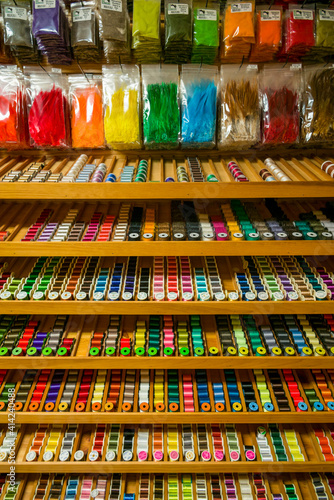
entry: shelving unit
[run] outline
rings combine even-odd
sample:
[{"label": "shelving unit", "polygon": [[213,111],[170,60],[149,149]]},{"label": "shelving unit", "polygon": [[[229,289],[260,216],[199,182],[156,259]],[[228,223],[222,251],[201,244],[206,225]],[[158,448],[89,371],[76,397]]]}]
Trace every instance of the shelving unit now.
[{"label": "shelving unit", "polygon": [[[321,160],[334,157],[333,151],[306,151],[274,153],[280,164],[294,179],[289,183],[264,183],[257,173],[266,152],[250,153],[238,157],[238,161],[247,171],[252,182],[243,184],[234,182],[227,171],[226,162],[234,158],[234,154],[211,152],[205,155],[199,153],[205,172],[216,172],[220,182],[199,184],[163,183],[164,177],[185,161],[186,152],[140,153],[91,152],[90,162],[97,159],[105,162],[110,170],[118,172],[125,163],[137,165],[140,158],[148,157],[150,165],[150,182],[142,184],[40,184],[0,183],[0,197],[9,207],[12,200],[22,203],[41,203],[36,208],[50,200],[55,204],[64,202],[126,200],[165,201],[173,199],[206,199],[211,200],[277,198],[334,198],[334,181],[320,170]],[[100,256],[104,258],[135,256],[151,258],[155,256],[184,256],[197,257],[214,255],[221,259],[221,266],[235,265],[239,257],[246,255],[305,255],[326,257],[325,264],[331,272],[333,268],[334,241],[243,241],[125,242],[59,243],[21,242],[18,229],[10,240],[0,243],[0,256],[11,260],[44,256]],[[192,356],[154,357],[88,356],[90,333],[97,329],[95,322],[91,329],[83,330],[81,325],[73,334],[79,347],[72,356],[28,357],[0,356],[0,367],[5,370],[162,370],[244,370],[259,369],[292,370],[334,369],[333,356],[223,356],[220,348],[218,356]],[[190,302],[122,301],[67,301],[1,300],[0,314],[47,316],[58,315],[96,315],[98,322],[103,315],[201,315],[208,319],[210,315],[333,314],[333,301],[256,302],[203,302],[195,300]],[[92,411],[88,403],[85,411],[27,411],[17,411],[15,417],[16,424],[22,425],[23,433],[28,426],[40,424],[64,425],[68,423],[82,425],[113,424],[129,425],[176,424],[226,424],[259,426],[273,423],[294,426],[334,424],[334,411],[283,411],[233,412],[229,406],[227,411],[217,412],[212,408],[209,412],[161,411],[139,412],[137,408],[132,411]],[[295,474],[298,479],[305,473],[317,472],[322,473],[333,472],[333,465],[315,454],[306,462],[251,462],[245,461],[204,462],[168,461],[166,456],[162,462],[115,461],[77,462],[42,461],[26,462],[22,452],[16,464],[16,474],[28,474],[23,483],[29,499],[37,483],[36,474],[123,474],[124,482],[135,474],[180,474],[265,473]],[[68,170],[78,154],[59,153],[56,157],[46,153],[25,152],[21,154],[9,154],[0,161],[0,178],[12,168],[25,168],[33,161],[45,161],[46,167],[58,172]],[[7,411],[0,411],[0,425],[8,422]],[[10,463],[0,463],[0,473],[8,472]],[[130,479],[130,490],[139,490],[135,479]],[[309,497],[302,479],[300,488],[305,490],[303,498]],[[298,480],[292,479],[299,489]]]}]

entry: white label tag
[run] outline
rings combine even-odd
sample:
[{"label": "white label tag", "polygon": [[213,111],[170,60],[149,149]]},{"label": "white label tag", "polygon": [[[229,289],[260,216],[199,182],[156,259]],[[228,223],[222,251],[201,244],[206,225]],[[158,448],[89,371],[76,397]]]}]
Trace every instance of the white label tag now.
[{"label": "white label tag", "polygon": [[174,3],[172,4],[168,4],[168,15],[179,14],[188,15],[189,11],[189,9],[188,4],[180,4]]},{"label": "white label tag", "polygon": [[90,21],[91,19],[91,8],[77,8],[72,11],[72,21],[75,22],[86,21]]},{"label": "white label tag", "polygon": [[105,10],[109,10],[118,12],[122,12],[122,1],[120,0],[102,0],[101,3],[101,8]]},{"label": "white label tag", "polygon": [[216,10],[204,9],[198,9],[197,14],[197,20],[203,20],[212,21],[216,21],[217,19],[217,12]]},{"label": "white label tag", "polygon": [[303,9],[299,10],[293,10],[293,18],[296,20],[313,20],[313,11],[311,10],[306,10]]},{"label": "white label tag", "polygon": [[27,10],[24,8],[8,6],[9,7],[5,7],[4,12],[4,17],[8,19],[17,19],[26,21],[27,19]]},{"label": "white label tag", "polygon": [[55,8],[55,0],[35,0],[34,5],[36,9],[48,9]]},{"label": "white label tag", "polygon": [[281,11],[279,10],[265,10],[261,11],[261,20],[264,21],[280,21],[281,17]]},{"label": "white label tag", "polygon": [[250,3],[233,3],[235,4],[231,4],[231,13],[252,12],[252,4]]},{"label": "white label tag", "polygon": [[51,68],[51,73],[58,74],[62,74],[62,70],[59,68]]},{"label": "white label tag", "polygon": [[334,21],[334,10],[322,9],[320,9],[319,13],[319,17],[321,21]]},{"label": "white label tag", "polygon": [[298,63],[293,63],[295,64],[291,64],[290,69],[292,71],[301,70],[302,68],[302,64]]}]

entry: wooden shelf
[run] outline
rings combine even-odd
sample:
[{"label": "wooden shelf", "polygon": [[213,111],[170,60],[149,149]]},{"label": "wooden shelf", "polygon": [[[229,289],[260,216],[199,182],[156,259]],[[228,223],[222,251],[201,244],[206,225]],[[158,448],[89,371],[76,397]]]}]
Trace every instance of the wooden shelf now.
[{"label": "wooden shelf", "polygon": [[314,240],[316,241],[244,241],[240,242],[230,241],[189,241],[179,242],[175,241],[163,242],[154,241],[150,242],[47,242],[0,242],[0,256],[22,257],[27,256],[35,257],[46,256],[58,256],[62,257],[69,256],[159,256],[238,256],[251,255],[264,256],[269,255],[273,256],[280,255],[313,255],[332,256],[334,252],[334,241]]},{"label": "wooden shelf", "polygon": [[138,183],[120,184],[116,183],[78,184],[57,183],[25,184],[12,183],[6,184],[0,183],[0,198],[18,200],[106,200],[157,200],[180,199],[242,199],[275,198],[293,199],[298,198],[327,198],[334,197],[334,181],[309,181],[274,183],[258,182],[240,183],[234,182],[206,183]]},{"label": "wooden shelf", "polygon": [[[152,423],[167,424],[174,424],[179,423],[186,424],[239,423],[245,424],[284,423],[294,424],[303,423],[334,423],[334,412],[328,411],[318,412],[216,412],[195,412],[191,413],[185,412],[171,413],[157,412],[146,413],[138,412],[45,412],[15,412],[15,422],[20,424],[27,423],[40,423],[47,424],[51,423],[62,424],[74,423],[83,424],[100,424],[109,423],[132,424],[148,424]],[[8,423],[8,412],[0,412],[0,424]]]},{"label": "wooden shelf", "polygon": [[257,301],[251,302],[245,302],[241,301],[233,302],[226,301],[218,302],[213,301],[209,302],[194,301],[190,302],[180,302],[133,301],[129,302],[123,301],[112,302],[108,301],[99,302],[95,301],[35,301],[31,300],[25,301],[0,301],[0,314],[41,314],[41,310],[45,316],[46,314],[97,315],[143,315],[147,314],[154,315],[194,314],[199,315],[234,314],[261,314],[265,315],[272,314],[333,314],[333,301],[301,301],[291,302],[287,301],[277,302],[272,301],[262,302]]},{"label": "wooden shelf", "polygon": [[317,369],[321,363],[321,369],[328,369],[333,368],[334,357],[328,356],[323,357],[281,356],[277,357],[265,356],[249,356],[245,357],[237,356],[223,356],[183,357],[179,356],[175,357],[137,357],[133,356],[125,357],[109,357],[105,356],[99,357],[76,356],[68,357],[7,357],[0,357],[1,368],[13,370],[28,369],[36,369],[36,363],[39,369],[74,369],[78,370],[83,369],[178,369],[182,366],[183,370],[202,369],[289,369],[293,366],[293,369]]},{"label": "wooden shelf", "polygon": [[[311,461],[299,463],[295,462],[207,462],[200,461],[198,462],[138,462],[134,461],[130,462],[45,462],[40,461],[31,463],[23,462],[16,462],[15,467],[16,473],[90,473],[155,473],[159,474],[164,473],[212,473],[216,474],[221,473],[258,473],[273,472],[278,473],[333,472],[333,466],[331,462]],[[9,472],[11,463],[0,463],[0,473],[4,473]]]}]

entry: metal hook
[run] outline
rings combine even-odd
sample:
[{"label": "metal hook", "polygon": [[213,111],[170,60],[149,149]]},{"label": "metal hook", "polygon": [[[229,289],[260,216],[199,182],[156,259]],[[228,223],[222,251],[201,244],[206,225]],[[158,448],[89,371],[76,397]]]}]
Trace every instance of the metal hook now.
[{"label": "metal hook", "polygon": [[206,0],[206,4],[205,8],[207,8],[208,4],[208,0]]},{"label": "metal hook", "polygon": [[13,0],[14,5],[17,6],[17,4],[16,0]]},{"label": "metal hook", "polygon": [[119,63],[122,73],[124,73],[121,61],[121,56],[120,55],[118,56],[119,62]]},{"label": "metal hook", "polygon": [[44,72],[48,75],[50,79],[54,82],[54,80],[50,73],[42,66],[40,62],[38,62],[39,65]]},{"label": "metal hook", "polygon": [[271,9],[274,3],[274,0],[271,0],[268,10],[272,10]]},{"label": "metal hook", "polygon": [[79,68],[84,77],[87,79],[88,83],[90,83],[89,79],[86,74],[83,70],[80,64],[78,58],[76,61]]},{"label": "metal hook", "polygon": [[307,0],[304,0],[301,6],[301,9],[303,9],[305,4]]},{"label": "metal hook", "polygon": [[241,65],[240,63],[239,70],[240,70],[243,65],[245,56],[243,54]]},{"label": "metal hook", "polygon": [[288,54],[287,59],[284,65],[283,66],[284,69],[285,67],[288,63],[289,59],[289,55]]}]

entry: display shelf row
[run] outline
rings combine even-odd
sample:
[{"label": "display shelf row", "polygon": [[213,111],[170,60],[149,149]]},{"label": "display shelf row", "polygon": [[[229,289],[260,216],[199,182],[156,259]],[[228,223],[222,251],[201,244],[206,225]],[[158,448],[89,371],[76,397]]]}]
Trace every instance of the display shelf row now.
[{"label": "display shelf row", "polygon": [[[127,305],[133,313],[155,313],[155,310],[144,309],[154,304],[168,302],[168,307],[182,304],[182,313],[189,313],[186,306],[193,302],[213,305],[212,312],[219,309],[224,302],[237,303],[290,303],[295,305],[314,302],[331,303],[334,296],[334,287],[333,260],[328,257],[281,256],[233,257],[173,257],[122,257],[69,257],[11,258],[0,263],[0,304],[7,303],[2,312],[12,314],[11,304],[23,304],[14,312],[27,313],[27,304],[39,303],[52,304],[50,311],[46,307],[45,312],[56,311],[60,302],[72,306],[61,311],[66,314],[83,303],[85,313],[90,302],[90,312],[95,313],[100,305],[106,306],[108,302],[114,304],[109,310],[107,305],[105,312],[121,313],[121,305]],[[271,307],[266,313],[284,312]],[[144,310],[132,310],[138,303]],[[301,313],[300,309],[296,308],[293,313]],[[255,307],[254,313],[262,310]],[[163,308],[158,313],[166,312]],[[223,307],[219,312],[225,312]]]},{"label": "display shelf row", "polygon": [[92,368],[130,368],[165,369],[178,368],[180,359],[183,369],[210,368],[277,368],[318,368],[320,359],[322,369],[332,368],[334,351],[334,315],[314,316],[299,315],[295,316],[209,316],[124,316],[96,317],[34,316],[0,316],[0,345],[1,367],[5,369],[35,368],[37,356],[39,368]]},{"label": "display shelf row", "polygon": [[321,500],[327,498],[332,498],[334,489],[334,477],[332,473],[283,473],[270,471],[270,473],[247,473],[243,474],[219,473],[211,475],[202,473],[180,474],[119,474],[105,475],[96,473],[92,474],[41,474],[18,475],[14,489],[14,494],[10,494],[9,485],[4,474],[0,475],[0,500],[38,500],[42,498],[58,498],[62,500],[94,498],[101,500],[160,500],[164,499],[197,500],[225,500],[230,497],[251,500],[265,499],[272,500]]},{"label": "display shelf row", "polygon": [[[13,153],[7,154],[0,160],[0,193],[2,199],[95,200],[113,199],[140,200],[191,199],[246,198],[250,199],[268,197],[294,198],[301,197],[313,197],[324,198],[333,197],[334,185],[332,177],[320,168],[326,162],[333,163],[333,150],[292,152],[287,150],[281,153],[267,152],[252,152],[248,154],[221,154],[213,151],[205,155],[199,153],[197,157],[203,178],[213,175],[219,182],[193,182],[186,154],[178,152],[160,152],[147,154],[143,153],[137,156],[132,152],[126,153],[111,153],[92,151],[87,153],[89,164],[98,165],[103,162],[107,167],[107,174],[113,174],[114,182],[61,182],[79,158],[78,153],[58,152],[56,156],[47,151],[38,154],[34,151],[17,154]],[[258,173],[267,166],[263,163],[269,155],[273,155],[273,160],[278,167],[292,182],[265,182]],[[146,182],[121,182],[121,175],[125,166],[133,166],[136,173],[141,159],[146,159],[148,163]],[[231,161],[235,161],[247,176],[250,182],[236,182],[226,165]],[[178,182],[177,169],[182,166],[185,170],[190,182]],[[164,182],[169,178],[173,178],[176,182]],[[1,182],[6,177],[8,182]]]},{"label": "display shelf row", "polygon": [[[63,248],[75,255],[80,246],[74,244],[80,242],[85,244],[82,251],[91,256],[93,251],[106,256],[111,251],[113,255],[126,255],[129,247],[132,255],[167,255],[168,250],[173,255],[190,250],[194,256],[197,248],[201,249],[199,255],[208,250],[215,256],[215,251],[243,255],[248,251],[255,253],[258,247],[263,252],[272,251],[290,255],[299,248],[299,253],[329,255],[333,254],[333,244],[334,224],[334,207],[331,202],[307,201],[285,202],[267,199],[256,202],[234,200],[220,204],[216,202],[207,203],[175,200],[162,203],[94,203],[84,204],[72,203],[68,204],[50,203],[1,203],[0,208],[0,251],[5,255],[14,255],[25,251],[27,256],[33,253],[40,256],[42,248],[49,256],[55,250],[59,255]],[[207,246],[193,245],[200,242],[211,243],[215,241],[220,244]],[[300,244],[294,246],[281,244],[287,240]],[[257,247],[244,244],[258,242]],[[119,245],[125,241],[131,245]],[[192,245],[183,245],[188,240]],[[151,245],[159,241],[161,245]],[[227,247],[225,243],[234,243]]]},{"label": "display shelf row", "polygon": [[[140,422],[148,421],[159,422],[161,417],[174,414],[175,418],[183,422],[187,415],[197,415],[203,413],[207,415],[206,421],[217,418],[222,422],[228,422],[232,412],[236,416],[243,412],[247,413],[247,418],[260,420],[269,415],[286,415],[281,421],[293,421],[303,414],[300,421],[334,421],[334,387],[333,370],[281,370],[199,370],[115,370],[90,370],[56,370],[44,369],[42,370],[1,370],[0,407],[1,423],[13,410],[17,421],[22,411],[21,423],[30,412],[32,422],[37,414],[45,416],[48,423],[50,414],[54,418],[50,421],[61,422],[62,415],[74,422],[85,421],[72,416],[80,413],[89,422],[90,412],[95,413],[96,422],[116,421],[116,414],[120,422],[128,415],[136,417],[141,414]],[[274,420],[269,416],[269,422]]]},{"label": "display shelf row", "polygon": [[68,466],[67,472],[80,472],[85,468],[81,465],[86,464],[86,469],[97,463],[104,469],[110,464],[110,471],[121,469],[128,472],[140,464],[153,472],[161,469],[161,463],[174,465],[174,470],[191,472],[191,465],[197,467],[201,462],[203,472],[214,472],[221,464],[220,473],[226,470],[237,472],[245,463],[261,465],[274,464],[281,472],[285,471],[287,465],[299,464],[304,471],[318,468],[320,463],[334,462],[334,427],[326,425],[281,425],[271,424],[257,427],[253,425],[214,424],[152,425],[140,426],[112,424],[88,425],[69,425],[17,426],[14,432],[5,427],[0,428],[0,472],[9,472],[11,460],[10,451],[15,448],[15,465],[18,472],[52,472],[63,471]]}]

